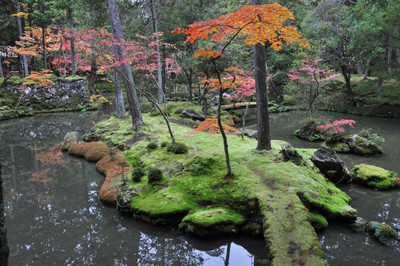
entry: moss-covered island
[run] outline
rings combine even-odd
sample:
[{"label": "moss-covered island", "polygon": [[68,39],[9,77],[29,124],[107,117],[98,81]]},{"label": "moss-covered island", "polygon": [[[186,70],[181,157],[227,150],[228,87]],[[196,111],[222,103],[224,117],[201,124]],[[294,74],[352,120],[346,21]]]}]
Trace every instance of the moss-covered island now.
[{"label": "moss-covered island", "polygon": [[[226,172],[221,135],[204,132],[192,132],[188,122],[175,117],[171,118],[172,126],[177,142],[185,144],[188,148],[187,153],[179,154],[173,153],[166,143],[171,143],[168,132],[162,117],[145,114],[142,132],[136,135],[130,131],[130,119],[122,120],[111,118],[97,124],[89,139],[95,139],[119,147],[126,147],[122,154],[130,165],[127,169],[118,168],[124,159],[108,150],[96,166],[107,176],[106,182],[112,191],[104,200],[111,202],[131,211],[133,216],[157,225],[171,224],[178,225],[182,231],[200,236],[214,236],[224,234],[251,233],[255,235],[263,235],[267,242],[273,265],[326,265],[323,254],[315,229],[327,228],[328,220],[356,220],[356,210],[349,206],[350,197],[340,190],[320,174],[308,159],[316,150],[296,149],[305,159],[305,164],[299,166],[290,161],[285,162],[280,150],[286,143],[282,141],[273,141],[273,148],[270,152],[255,152],[256,140],[228,134],[228,140],[234,177],[225,177]],[[69,153],[94,158],[87,143],[76,145],[86,145],[80,152],[77,146],[71,146]],[[160,169],[162,173],[160,180],[149,181],[149,170],[155,168]],[[109,162],[111,170],[103,169]],[[122,187],[118,193],[118,200],[116,191],[118,187]],[[131,179],[131,172],[135,178]],[[170,113],[174,114],[173,107]]]}]

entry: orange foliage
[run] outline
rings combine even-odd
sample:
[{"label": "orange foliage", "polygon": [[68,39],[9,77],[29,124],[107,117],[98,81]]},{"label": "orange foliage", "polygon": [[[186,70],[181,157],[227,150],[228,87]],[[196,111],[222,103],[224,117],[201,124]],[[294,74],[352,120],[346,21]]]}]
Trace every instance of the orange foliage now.
[{"label": "orange foliage", "polygon": [[[216,134],[221,132],[219,127],[218,125],[218,121],[215,117],[215,119],[205,119],[197,128],[190,132],[191,133],[192,133],[200,131],[207,131]],[[231,132],[239,134],[243,134],[240,131],[235,128],[222,123],[222,126],[224,130],[224,132]]]},{"label": "orange foliage", "polygon": [[22,85],[37,85],[41,87],[48,87],[55,84],[54,83],[54,82],[50,80],[51,75],[52,75],[50,70],[45,70],[43,69],[39,72],[32,71],[31,73],[33,73],[25,78],[29,81],[24,82]]},{"label": "orange foliage", "polygon": [[201,57],[203,59],[207,57],[216,58],[220,56],[224,56],[223,55],[221,52],[205,47],[207,48],[202,48],[198,49],[198,50],[194,55],[194,57]]},{"label": "orange foliage", "polygon": [[197,39],[209,39],[213,42],[226,42],[236,35],[244,37],[243,45],[254,45],[258,43],[263,44],[268,41],[274,50],[280,50],[283,42],[290,44],[297,41],[302,46],[310,48],[307,42],[301,35],[294,26],[282,26],[286,20],[295,20],[294,14],[286,8],[277,3],[272,4],[251,6],[244,6],[239,10],[212,20],[193,23],[186,28],[177,28],[172,33],[182,33],[188,35],[186,42],[192,43]]}]

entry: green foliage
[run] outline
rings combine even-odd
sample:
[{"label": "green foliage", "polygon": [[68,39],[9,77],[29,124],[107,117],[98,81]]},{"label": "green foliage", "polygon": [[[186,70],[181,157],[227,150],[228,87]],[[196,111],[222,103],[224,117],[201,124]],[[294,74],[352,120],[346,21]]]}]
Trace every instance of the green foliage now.
[{"label": "green foliage", "polygon": [[140,182],[142,177],[145,176],[145,172],[143,168],[141,167],[135,167],[132,172],[131,176],[133,181],[136,182]]},{"label": "green foliage", "polygon": [[114,149],[110,149],[109,154],[109,159],[112,161],[114,161],[116,156],[115,150]]},{"label": "green foliage", "polygon": [[150,142],[147,146],[147,149],[152,150],[153,150],[157,149],[158,145],[158,144],[154,142]]},{"label": "green foliage", "polygon": [[365,138],[369,140],[375,145],[381,145],[386,140],[383,137],[379,136],[376,134],[371,134],[371,129],[363,129],[357,134],[360,136]]},{"label": "green foliage", "polygon": [[172,143],[167,146],[167,151],[176,154],[184,154],[188,153],[188,149],[186,145],[183,143]]},{"label": "green foliage", "polygon": [[162,178],[163,177],[162,170],[158,169],[160,168],[150,167],[148,170],[148,181],[149,183],[153,183],[157,181],[160,181]]}]

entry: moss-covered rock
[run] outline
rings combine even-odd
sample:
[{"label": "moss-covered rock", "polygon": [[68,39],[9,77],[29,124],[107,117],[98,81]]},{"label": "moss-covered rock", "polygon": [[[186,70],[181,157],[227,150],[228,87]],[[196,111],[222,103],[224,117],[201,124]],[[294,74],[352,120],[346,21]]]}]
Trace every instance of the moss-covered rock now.
[{"label": "moss-covered rock", "polygon": [[234,211],[224,207],[215,207],[217,208],[198,209],[192,212],[185,216],[179,226],[180,229],[188,233],[194,234],[201,237],[208,236],[215,236],[223,234],[235,234],[239,232],[240,226],[244,224],[246,220],[242,215]]},{"label": "moss-covered rock", "polygon": [[311,212],[310,213],[310,217],[312,226],[317,230],[321,230],[327,228],[328,226],[328,222],[326,218],[322,215],[317,213]]},{"label": "moss-covered rock", "polygon": [[396,187],[399,187],[398,179],[395,178],[395,173],[391,171],[376,166],[364,164],[360,164],[355,166],[353,170],[353,175],[354,181],[373,188],[378,189],[388,189]]},{"label": "moss-covered rock", "polygon": [[357,154],[361,155],[365,155],[384,154],[383,150],[380,146],[373,142],[356,134],[345,137],[345,142],[349,147],[351,152]]},{"label": "moss-covered rock", "polygon": [[368,228],[373,234],[376,239],[380,241],[384,241],[390,239],[398,239],[398,235],[395,229],[389,225],[373,221],[372,221],[368,223]]},{"label": "moss-covered rock", "polygon": [[303,124],[300,129],[297,130],[293,133],[298,137],[312,142],[314,141],[318,141],[325,140],[326,136],[321,131],[317,130],[317,126],[324,124],[324,123],[318,120],[312,119],[308,119],[303,122]]}]

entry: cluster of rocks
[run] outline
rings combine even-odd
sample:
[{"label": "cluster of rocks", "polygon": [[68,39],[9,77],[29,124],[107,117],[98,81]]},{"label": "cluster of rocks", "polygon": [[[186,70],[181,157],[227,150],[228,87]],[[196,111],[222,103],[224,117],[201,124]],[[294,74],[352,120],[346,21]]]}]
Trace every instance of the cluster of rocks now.
[{"label": "cluster of rocks", "polygon": [[[63,79],[61,80],[57,80],[54,85],[47,87],[40,87],[37,85],[32,85],[26,86],[21,96],[21,100],[27,102],[31,102],[34,100],[47,103],[56,105],[67,101],[73,98],[79,98],[83,103],[83,100],[88,98],[87,85],[84,79]],[[0,91],[5,92],[14,93],[18,95],[20,94],[21,85],[17,86],[9,86],[4,88]]]}]

